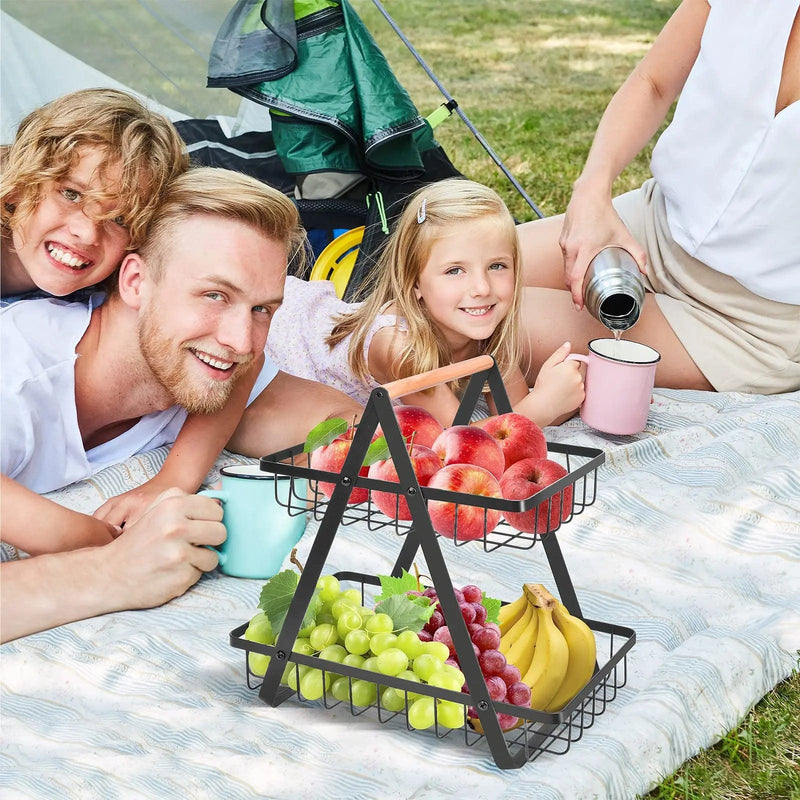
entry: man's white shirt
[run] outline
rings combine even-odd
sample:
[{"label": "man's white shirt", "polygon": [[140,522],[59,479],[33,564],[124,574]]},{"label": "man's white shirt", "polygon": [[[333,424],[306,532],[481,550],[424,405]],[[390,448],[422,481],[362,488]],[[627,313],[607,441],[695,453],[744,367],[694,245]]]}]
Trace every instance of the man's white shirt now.
[{"label": "man's white shirt", "polygon": [[[103,302],[103,294],[95,294],[88,304],[67,302],[57,299],[25,300],[0,309],[0,369],[2,376],[0,383],[0,448],[2,473],[34,491],[44,493],[88,477],[103,468],[159,446],[174,442],[187,416],[186,411],[178,406],[143,416],[135,425],[117,437],[87,451],[84,447],[78,423],[75,399],[75,349],[87,329],[93,310]],[[274,378],[279,370],[266,359],[248,402],[252,402]]]}]

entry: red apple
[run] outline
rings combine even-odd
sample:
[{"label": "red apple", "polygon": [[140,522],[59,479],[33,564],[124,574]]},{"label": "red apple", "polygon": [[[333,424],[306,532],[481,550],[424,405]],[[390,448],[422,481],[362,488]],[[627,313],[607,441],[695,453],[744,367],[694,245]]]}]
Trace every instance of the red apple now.
[{"label": "red apple", "polygon": [[[435,440],[443,431],[442,425],[425,409],[419,406],[401,405],[394,408],[402,436],[408,441],[414,434],[414,443],[430,448]],[[373,441],[383,434],[380,425],[373,436]]]},{"label": "red apple", "polygon": [[521,414],[512,412],[488,418],[482,428],[498,441],[505,458],[505,466],[506,470],[515,463],[527,458],[547,458],[547,444],[543,433],[540,427],[527,417]]},{"label": "red apple", "polygon": [[[444,537],[452,539],[454,534],[459,541],[478,539],[496,527],[502,515],[500,511],[472,505],[460,504],[438,500],[428,500],[428,509],[434,530]],[[440,469],[428,482],[428,487],[488,497],[501,497],[500,485],[494,475],[483,467],[470,464],[451,464]]]},{"label": "red apple", "polygon": [[[420,486],[427,486],[430,479],[440,468],[440,460],[430,448],[419,445],[415,442],[409,452],[411,464]],[[389,517],[404,520],[411,520],[412,516],[405,497],[391,492],[384,492],[372,490],[372,501],[379,510]],[[377,461],[369,467],[368,476],[375,479],[393,482],[400,482],[394,463],[391,458],[381,461]]]},{"label": "red apple", "polygon": [[443,466],[458,464],[469,464],[481,467],[487,470],[499,480],[503,473],[505,461],[502,450],[495,438],[481,428],[467,425],[459,425],[445,429],[434,442],[432,448],[441,460]]},{"label": "red apple", "polygon": [[[328,445],[322,446],[311,452],[310,468],[331,472],[340,472],[352,444],[355,428],[351,428]],[[356,486],[351,492],[348,504],[356,504],[366,502],[368,495],[368,490]],[[330,498],[334,490],[335,484],[319,481],[319,489],[326,497]],[[368,467],[362,467],[359,472],[360,476],[368,476]]]},{"label": "red apple", "polygon": [[[566,469],[559,464],[548,459],[537,459],[531,458],[519,461],[510,467],[503,475],[500,484],[502,495],[505,499],[519,500],[527,498],[568,474]],[[541,534],[557,528],[560,522],[567,519],[572,510],[573,487],[569,486],[562,492],[558,492],[548,499],[526,512],[505,512],[505,518],[512,527],[522,532]]]}]

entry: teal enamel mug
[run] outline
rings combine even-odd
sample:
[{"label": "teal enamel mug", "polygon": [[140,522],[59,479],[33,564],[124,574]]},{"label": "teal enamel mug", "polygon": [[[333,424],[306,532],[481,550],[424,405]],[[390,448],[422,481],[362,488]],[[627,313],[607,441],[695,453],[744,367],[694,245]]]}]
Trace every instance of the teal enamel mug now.
[{"label": "teal enamel mug", "polygon": [[257,465],[233,465],[221,469],[221,490],[203,490],[197,494],[220,500],[223,507],[223,523],[227,532],[226,540],[219,546],[214,548],[219,554],[219,569],[225,574],[242,578],[267,579],[277,574],[287,556],[303,535],[306,525],[306,512],[307,480],[262,472]]}]

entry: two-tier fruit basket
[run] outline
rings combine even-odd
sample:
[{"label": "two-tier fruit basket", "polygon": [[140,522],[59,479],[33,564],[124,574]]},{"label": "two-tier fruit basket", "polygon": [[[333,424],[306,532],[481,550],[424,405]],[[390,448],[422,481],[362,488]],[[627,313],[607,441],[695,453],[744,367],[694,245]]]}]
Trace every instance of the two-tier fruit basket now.
[{"label": "two-tier fruit basket", "polygon": [[[247,624],[240,625],[230,633],[230,645],[246,652],[271,656],[263,681],[248,670],[248,686],[259,689],[260,699],[275,707],[291,696],[329,708],[342,704],[356,717],[371,708],[380,723],[408,723],[409,692],[463,704],[464,726],[447,729],[435,720],[432,729],[437,737],[461,738],[466,745],[487,744],[495,763],[503,769],[517,768],[545,752],[565,754],[626,683],[626,655],[636,640],[633,629],[584,618],[558,543],[557,529],[595,501],[598,469],[605,459],[602,450],[548,442],[548,451],[563,460],[568,474],[525,500],[510,500],[420,487],[390,401],[449,381],[470,377],[453,424],[467,423],[487,382],[499,414],[511,410],[499,370],[490,355],[480,357],[375,388],[369,400],[340,474],[311,468],[302,444],[261,458],[260,470],[289,477],[292,483],[286,508],[290,514],[312,513],[320,525],[286,617],[273,646],[243,639]],[[401,546],[391,574],[396,577],[409,568],[421,548],[469,690],[456,692],[294,652],[292,648],[339,527],[357,523],[397,534]],[[571,615],[583,619],[596,636],[598,661],[587,685],[561,711],[550,713],[492,701],[453,588],[444,553],[453,546],[482,546],[487,553],[505,548],[531,549],[541,541],[560,599]],[[434,531],[426,505],[430,499],[455,503],[457,508],[469,506],[489,511],[521,512],[547,505],[547,529],[540,533],[522,533],[503,522],[471,542],[443,539]],[[349,701],[337,701],[327,690],[319,701],[305,700],[296,680],[296,691],[280,683],[288,664],[304,665],[355,681],[369,681],[405,692],[406,708],[391,712],[382,706],[380,690],[370,707],[355,706],[351,688]],[[400,483],[358,476],[377,425],[381,425]],[[406,522],[384,516],[372,503],[371,491],[391,492],[406,498],[412,519]],[[374,576],[353,572],[339,572],[336,577],[359,588],[363,603],[369,603],[379,582]],[[314,487],[319,480],[336,485],[329,499],[317,490],[309,500],[304,481]],[[521,718],[522,725],[504,733],[497,718],[498,712]],[[358,486],[369,492],[365,503],[347,505],[350,494]],[[477,711],[479,725],[468,720],[467,708]],[[551,517],[552,503],[570,504]]]}]

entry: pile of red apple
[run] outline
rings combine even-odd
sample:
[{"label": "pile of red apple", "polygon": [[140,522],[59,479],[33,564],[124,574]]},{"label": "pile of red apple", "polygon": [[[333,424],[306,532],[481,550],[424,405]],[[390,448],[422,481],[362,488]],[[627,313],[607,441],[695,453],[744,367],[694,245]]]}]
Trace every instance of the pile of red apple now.
[{"label": "pile of red apple", "polygon": [[[431,414],[421,407],[400,405],[395,410],[401,433],[406,441],[411,464],[420,486],[487,497],[523,500],[568,474],[561,465],[547,458],[547,446],[542,430],[527,417],[513,412],[491,417],[475,425],[459,425],[444,429]],[[501,521],[502,512],[479,505],[471,505],[430,499],[427,505],[434,531],[445,537],[462,541],[481,538]],[[571,486],[526,512],[507,512],[504,517],[514,529],[528,533],[544,533],[557,527],[571,512],[573,490]],[[310,467],[331,472],[340,472],[352,442],[353,428],[347,433],[312,453]],[[372,491],[372,502],[385,516],[410,521],[411,515],[405,497],[392,492]],[[389,458],[363,468],[358,474],[389,482],[399,482],[394,462]],[[367,489],[353,488],[349,500],[351,504],[366,502],[368,495]],[[320,489],[327,497],[332,494],[333,484],[320,483]],[[373,441],[383,434],[378,427]]]}]

